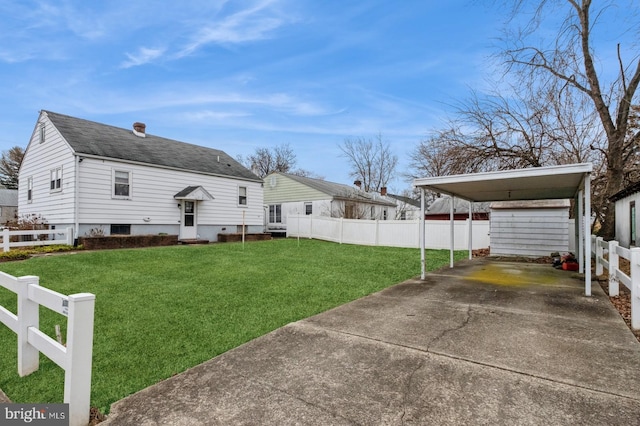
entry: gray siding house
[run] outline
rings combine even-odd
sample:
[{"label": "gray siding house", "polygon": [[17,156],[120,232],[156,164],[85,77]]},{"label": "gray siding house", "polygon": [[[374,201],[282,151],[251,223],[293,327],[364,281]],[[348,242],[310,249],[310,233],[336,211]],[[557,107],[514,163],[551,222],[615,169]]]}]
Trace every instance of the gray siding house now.
[{"label": "gray siding house", "polygon": [[105,234],[150,234],[165,233],[179,236],[183,240],[194,239],[216,241],[218,233],[237,233],[244,229],[248,232],[264,232],[264,218],[262,180],[223,151],[177,141],[146,133],[146,126],[142,123],[134,123],[133,129],[121,128],[47,111],[41,111],[25,153],[19,175],[18,211],[20,215],[40,214],[54,227],[74,227],[76,237],[89,234],[96,230]]}]

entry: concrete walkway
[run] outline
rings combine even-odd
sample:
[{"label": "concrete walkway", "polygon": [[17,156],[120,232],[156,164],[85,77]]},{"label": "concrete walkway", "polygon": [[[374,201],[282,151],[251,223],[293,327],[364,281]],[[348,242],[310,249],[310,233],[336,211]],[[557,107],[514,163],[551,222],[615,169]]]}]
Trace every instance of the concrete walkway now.
[{"label": "concrete walkway", "polygon": [[414,424],[437,425],[640,425],[640,345],[597,284],[593,283],[593,297],[585,297],[583,281],[571,274],[545,265],[473,260],[428,275],[425,281],[411,280],[324,313],[293,323],[115,403],[105,425],[409,425]]}]

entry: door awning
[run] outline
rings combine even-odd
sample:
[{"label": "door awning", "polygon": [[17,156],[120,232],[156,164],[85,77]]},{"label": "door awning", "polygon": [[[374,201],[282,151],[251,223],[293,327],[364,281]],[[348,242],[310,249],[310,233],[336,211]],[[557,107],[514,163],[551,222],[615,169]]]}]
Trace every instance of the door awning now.
[{"label": "door awning", "polygon": [[201,186],[188,186],[181,191],[174,195],[174,199],[181,200],[192,200],[205,201],[212,200],[215,198]]}]

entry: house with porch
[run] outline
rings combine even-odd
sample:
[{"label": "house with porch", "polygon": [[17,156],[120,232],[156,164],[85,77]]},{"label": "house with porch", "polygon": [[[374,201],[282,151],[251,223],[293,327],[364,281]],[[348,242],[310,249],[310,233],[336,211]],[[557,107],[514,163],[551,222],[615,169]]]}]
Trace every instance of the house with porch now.
[{"label": "house with porch", "polygon": [[392,220],[396,217],[396,204],[377,193],[365,192],[357,186],[353,186],[279,172],[275,172],[266,176],[264,180],[264,198],[267,220],[267,231],[274,233],[285,233],[287,217],[292,214],[298,214],[324,216],[349,219]]},{"label": "house with porch", "polygon": [[108,235],[178,234],[180,240],[200,240],[217,241],[219,233],[264,232],[264,218],[262,180],[223,151],[173,140],[146,133],[146,125],[134,122],[133,129],[125,129],[48,111],[41,111],[26,150],[19,174],[18,215],[42,215],[52,228],[74,228],[75,237],[97,233]]}]

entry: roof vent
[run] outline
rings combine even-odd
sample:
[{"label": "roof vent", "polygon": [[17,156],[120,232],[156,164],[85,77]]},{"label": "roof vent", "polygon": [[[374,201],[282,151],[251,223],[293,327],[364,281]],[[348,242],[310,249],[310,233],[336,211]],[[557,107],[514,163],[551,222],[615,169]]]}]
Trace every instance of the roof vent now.
[{"label": "roof vent", "polygon": [[135,122],[134,124],[133,122],[133,132],[136,136],[141,137],[146,137],[146,132],[145,134],[146,126],[144,123],[139,122]]}]

